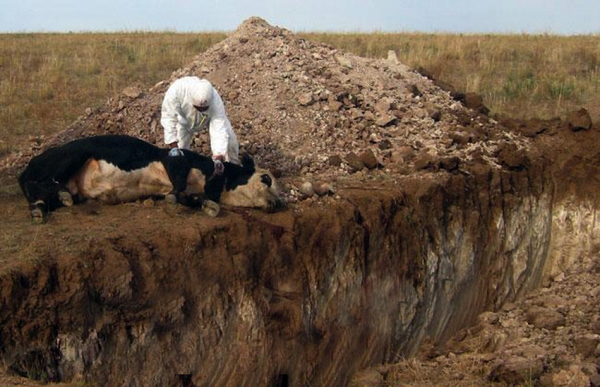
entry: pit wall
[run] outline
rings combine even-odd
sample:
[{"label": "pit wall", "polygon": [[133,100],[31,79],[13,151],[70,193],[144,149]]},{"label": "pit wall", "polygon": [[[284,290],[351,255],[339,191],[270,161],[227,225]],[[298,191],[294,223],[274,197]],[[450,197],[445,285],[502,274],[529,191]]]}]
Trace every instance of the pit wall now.
[{"label": "pit wall", "polygon": [[[19,373],[66,381],[85,381],[95,385],[166,386],[190,380],[196,385],[344,385],[357,370],[415,354],[425,338],[440,344],[456,331],[473,323],[480,312],[497,308],[540,285],[541,281],[582,262],[577,258],[589,254],[598,240],[594,203],[579,203],[574,197],[555,204],[555,183],[542,168],[534,171],[486,171],[478,174],[450,175],[436,181],[408,180],[395,187],[339,189],[341,199],[331,206],[297,212],[286,218],[245,218],[202,233],[168,230],[173,245],[158,248],[139,236],[127,235],[102,242],[69,263],[58,261],[3,279],[1,350],[6,365]],[[111,278],[102,278],[106,268],[110,268]]]},{"label": "pit wall", "polygon": [[598,221],[598,204],[591,200],[578,200],[573,196],[559,203],[554,205],[552,211],[552,233],[549,254],[546,260],[544,275],[545,280],[555,279],[560,280],[564,273],[588,270],[597,259],[600,248],[600,225]]}]

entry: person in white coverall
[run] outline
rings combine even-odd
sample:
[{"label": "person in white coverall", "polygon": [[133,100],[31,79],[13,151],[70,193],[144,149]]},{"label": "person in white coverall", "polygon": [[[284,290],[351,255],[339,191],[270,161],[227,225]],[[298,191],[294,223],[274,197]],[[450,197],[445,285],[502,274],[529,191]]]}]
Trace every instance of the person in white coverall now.
[{"label": "person in white coverall", "polygon": [[194,135],[204,128],[208,127],[210,140],[210,145],[216,173],[221,174],[224,168],[222,162],[226,161],[238,164],[239,144],[226,114],[224,105],[221,98],[209,81],[193,76],[188,76],[176,80],[170,86],[166,92],[163,100],[161,112],[161,124],[164,129],[164,141],[172,149],[180,148],[189,149]]}]

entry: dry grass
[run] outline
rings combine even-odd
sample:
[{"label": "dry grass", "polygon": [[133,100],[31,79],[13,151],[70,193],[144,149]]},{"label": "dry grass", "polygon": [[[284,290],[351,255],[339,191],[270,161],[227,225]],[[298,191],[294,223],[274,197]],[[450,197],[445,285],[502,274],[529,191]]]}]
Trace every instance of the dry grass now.
[{"label": "dry grass", "polygon": [[[209,33],[193,34],[136,32],[131,33],[0,34],[0,156],[19,147],[24,139],[58,132],[82,114],[87,107],[95,108],[128,85],[137,82],[149,86],[168,77],[172,71],[188,63],[198,54],[225,37],[225,33]],[[586,107],[594,118],[600,117],[600,52],[599,35],[567,37],[544,35],[465,35],[401,33],[343,34],[303,33],[299,35],[314,41],[324,42],[361,56],[386,58],[388,50],[395,50],[400,61],[414,68],[424,67],[440,79],[453,85],[459,90],[476,92],[483,95],[492,112],[518,117],[541,117],[564,116],[565,112],[576,107]]]},{"label": "dry grass", "polygon": [[87,107],[95,108],[130,84],[137,82],[147,85],[151,85],[168,77],[172,71],[191,61],[193,57],[225,37],[223,33],[184,34],[166,33],[122,33],[38,34],[0,34],[0,128],[0,154],[12,149],[28,135],[35,136],[54,133],[63,129],[84,112]]}]

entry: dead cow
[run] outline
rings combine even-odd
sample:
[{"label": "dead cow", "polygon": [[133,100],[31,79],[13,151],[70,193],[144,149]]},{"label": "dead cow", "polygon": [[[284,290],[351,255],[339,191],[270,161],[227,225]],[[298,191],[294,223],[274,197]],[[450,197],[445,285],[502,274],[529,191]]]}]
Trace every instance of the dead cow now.
[{"label": "dead cow", "polygon": [[28,201],[32,217],[36,221],[44,221],[50,211],[62,206],[67,206],[89,199],[94,199],[102,203],[115,204],[146,198],[166,198],[191,207],[197,207],[210,203],[212,207],[211,213],[219,212],[217,203],[233,206],[261,208],[270,212],[281,205],[279,188],[272,174],[265,170],[256,169],[253,160],[247,155],[242,155],[242,165],[225,162],[225,174],[214,175],[214,162],[209,158],[188,150],[170,150],[157,147],[140,139],[123,135],[106,135],[79,139],[47,150],[32,159],[19,177],[19,184]]}]

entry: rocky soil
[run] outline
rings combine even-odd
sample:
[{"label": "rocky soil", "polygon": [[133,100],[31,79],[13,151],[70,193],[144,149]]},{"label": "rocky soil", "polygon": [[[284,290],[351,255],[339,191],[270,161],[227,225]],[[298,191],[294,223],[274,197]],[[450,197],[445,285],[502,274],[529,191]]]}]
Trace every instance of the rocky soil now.
[{"label": "rocky soil", "polygon": [[[250,18],[227,38],[199,56],[187,66],[174,72],[170,78],[148,89],[134,84],[96,110],[86,109],[82,116],[64,131],[51,138],[32,138],[31,147],[0,160],[3,175],[15,176],[32,155],[47,147],[84,136],[107,133],[129,134],[162,146],[162,129],[159,122],[162,97],[170,82],[183,75],[197,75],[209,79],[221,94],[243,150],[251,154],[259,165],[273,171],[283,184],[285,197],[292,210],[299,211],[308,206],[339,200],[335,192],[339,186],[354,186],[381,181],[391,184],[409,175],[416,181],[436,173],[459,174],[479,165],[517,169],[527,168],[537,149],[532,143],[544,144],[547,152],[569,152],[568,145],[580,141],[572,137],[586,131],[591,147],[597,136],[586,111],[578,111],[562,120],[520,122],[490,117],[479,96],[461,93],[428,77],[426,70],[415,71],[398,62],[393,55],[384,60],[360,58],[322,44],[316,44],[297,37],[288,30],[270,25],[260,18]],[[600,296],[600,266],[594,261],[586,261],[547,281],[539,290],[498,310],[481,314],[478,325],[462,331],[443,346],[424,346],[417,358],[362,371],[354,379],[355,385],[476,385],[495,384],[565,386],[600,385],[600,318],[597,307]],[[194,143],[194,149],[209,153],[207,134],[201,134]],[[562,135],[567,139],[562,146],[552,145]],[[21,380],[22,385],[35,385]]]}]

